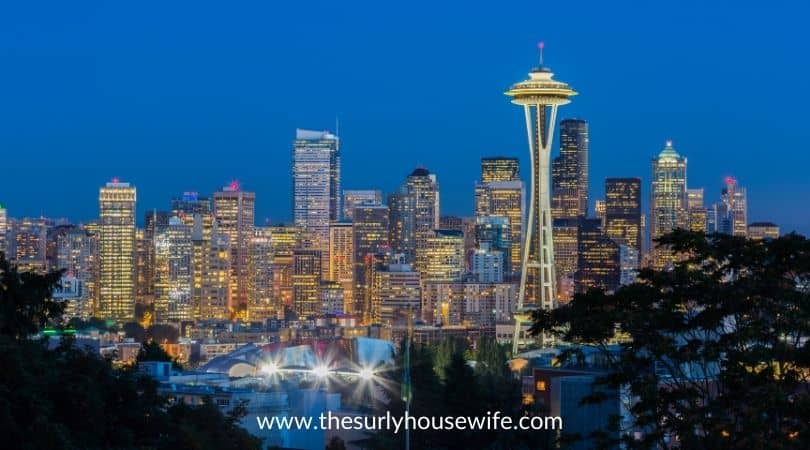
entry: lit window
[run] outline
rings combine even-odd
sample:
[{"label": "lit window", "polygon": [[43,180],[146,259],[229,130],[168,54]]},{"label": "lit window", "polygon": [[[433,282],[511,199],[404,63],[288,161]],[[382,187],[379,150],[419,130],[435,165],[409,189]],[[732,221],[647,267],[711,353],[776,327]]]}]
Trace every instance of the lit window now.
[{"label": "lit window", "polygon": [[536,391],[546,391],[546,382],[541,380],[536,382]]}]

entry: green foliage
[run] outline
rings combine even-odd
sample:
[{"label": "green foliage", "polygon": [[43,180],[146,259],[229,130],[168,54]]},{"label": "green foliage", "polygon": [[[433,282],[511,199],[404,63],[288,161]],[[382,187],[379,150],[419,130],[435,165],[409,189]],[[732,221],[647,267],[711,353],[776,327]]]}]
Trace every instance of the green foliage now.
[{"label": "green foliage", "polygon": [[[416,345],[411,348],[412,403],[410,409],[410,416],[486,416],[488,412],[499,411],[504,415],[516,418],[526,413],[521,403],[520,384],[507,369],[506,362],[506,349],[489,339],[482,339],[477,345],[477,350],[472,353],[462,341],[446,340],[433,346]],[[465,430],[420,430],[411,432],[411,447],[421,449],[459,449],[466,448],[489,449],[539,449],[550,448],[551,439],[548,434],[540,432]],[[374,434],[362,442],[362,449],[378,449],[404,448],[405,436],[403,431],[396,435],[393,431]],[[393,414],[404,414],[405,404],[399,398],[386,407]],[[476,370],[470,366],[465,356],[477,355]],[[404,344],[399,354],[398,366],[402,366]],[[395,373],[394,381],[401,382],[400,373]]]},{"label": "green foliage", "polygon": [[52,272],[46,275],[27,272],[20,273],[4,259],[0,256],[0,335],[9,337],[13,339],[24,339],[38,332],[47,325],[57,323],[61,318],[64,308],[64,303],[52,301],[51,294],[61,276],[61,272]]},{"label": "green foliage", "polygon": [[[636,400],[630,405],[637,430],[644,430],[644,439],[639,441],[623,436],[627,448],[671,448],[677,436],[679,448],[737,448],[810,449],[810,347],[810,241],[793,234],[774,240],[758,242],[724,235],[710,235],[680,230],[658,241],[684,256],[671,271],[642,270],[638,283],[621,288],[612,296],[596,290],[575,297],[572,302],[556,310],[536,312],[533,332],[551,331],[565,341],[603,349],[610,372],[597,383],[612,388],[627,387]],[[608,352],[608,344],[616,340],[623,342],[616,351]],[[568,351],[562,357],[570,361],[580,355]],[[617,444],[607,439],[605,445]]]},{"label": "green foliage", "polygon": [[0,310],[0,421],[0,431],[6,447],[24,450],[49,448],[78,449],[134,448],[167,449],[189,448],[200,449],[260,449],[260,442],[237,425],[244,408],[237,407],[231,414],[223,415],[219,408],[209,402],[200,406],[189,406],[181,403],[173,404],[158,394],[156,381],[131,370],[114,370],[110,362],[73,345],[73,337],[65,336],[56,350],[48,350],[45,341],[27,339],[62,314],[61,306],[50,299],[50,290],[60,274],[17,274],[0,258],[2,306]]}]

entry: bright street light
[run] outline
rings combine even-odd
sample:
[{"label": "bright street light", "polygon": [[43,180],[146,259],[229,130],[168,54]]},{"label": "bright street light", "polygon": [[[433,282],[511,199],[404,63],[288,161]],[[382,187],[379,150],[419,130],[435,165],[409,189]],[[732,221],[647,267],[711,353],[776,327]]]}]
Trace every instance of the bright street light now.
[{"label": "bright street light", "polygon": [[370,380],[374,377],[374,373],[371,369],[367,368],[362,368],[359,373],[359,377],[363,379],[364,380]]},{"label": "bright street light", "polygon": [[328,368],[325,366],[318,366],[314,368],[313,367],[312,372],[313,374],[320,378],[323,378],[327,376],[329,372]]}]

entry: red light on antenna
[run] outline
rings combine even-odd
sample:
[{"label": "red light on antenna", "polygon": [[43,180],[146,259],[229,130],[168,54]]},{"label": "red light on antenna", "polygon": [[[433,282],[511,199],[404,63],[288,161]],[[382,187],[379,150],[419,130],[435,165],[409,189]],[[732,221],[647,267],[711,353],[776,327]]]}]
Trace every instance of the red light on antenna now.
[{"label": "red light on antenna", "polygon": [[725,183],[728,184],[735,184],[736,182],[736,181],[733,177],[729,176],[725,178]]},{"label": "red light on antenna", "polygon": [[539,41],[537,45],[538,49],[542,49],[541,50],[544,48],[544,43],[543,41]]},{"label": "red light on antenna", "polygon": [[231,181],[229,185],[230,190],[234,191],[238,191],[240,189],[240,185],[239,182],[234,180],[235,181]]},{"label": "red light on antenna", "polygon": [[120,179],[117,177],[113,177],[112,179],[112,183],[116,184],[120,183]]}]

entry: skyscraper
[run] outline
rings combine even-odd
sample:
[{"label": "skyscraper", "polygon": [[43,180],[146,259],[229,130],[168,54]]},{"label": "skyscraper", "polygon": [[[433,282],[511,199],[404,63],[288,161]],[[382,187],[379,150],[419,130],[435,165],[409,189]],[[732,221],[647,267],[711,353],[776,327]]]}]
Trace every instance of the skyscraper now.
[{"label": "skyscraper", "polygon": [[278,297],[274,297],[273,276],[274,252],[272,242],[272,232],[270,227],[256,227],[250,248],[251,252],[250,270],[251,278],[251,299],[248,306],[248,316],[251,321],[262,321],[276,316],[280,309]]},{"label": "skyscraper", "polygon": [[570,103],[570,97],[577,94],[567,84],[553,79],[551,70],[542,64],[542,42],[540,46],[540,65],[531,71],[528,79],[515,84],[506,93],[515,104],[523,106],[528,137],[529,152],[531,159],[531,176],[529,209],[523,256],[521,279],[518,300],[518,316],[515,321],[515,337],[513,341],[513,351],[517,351],[518,338],[526,307],[531,306],[549,309],[555,307],[555,279],[549,174],[550,166],[550,152],[553,139],[558,107]]},{"label": "skyscraper", "polygon": [[328,132],[297,129],[293,148],[293,216],[295,225],[301,227],[304,234],[302,245],[308,248],[320,251],[324,260],[321,266],[325,271],[328,267],[329,223],[340,220],[341,210],[341,175],[339,145],[339,140],[337,136]]},{"label": "skyscraper", "polygon": [[431,231],[431,235],[426,239],[417,256],[416,270],[421,274],[422,280],[460,280],[464,270],[464,239],[462,231],[437,229]]},{"label": "skyscraper", "polygon": [[696,188],[694,189],[687,189],[687,204],[689,229],[693,231],[702,232],[708,232],[708,212],[704,205],[704,188]]},{"label": "skyscraper", "polygon": [[255,193],[243,191],[238,182],[232,182],[220,191],[214,193],[214,214],[218,231],[227,235],[231,251],[230,260],[230,267],[228,308],[233,313],[244,313],[250,300],[250,244],[254,235],[255,223]]},{"label": "skyscraper", "polygon": [[575,277],[578,292],[585,292],[589,289],[598,288],[610,292],[615,291],[619,285],[621,272],[620,259],[620,245],[604,234],[601,228],[601,221],[597,219],[590,219],[580,218],[578,232],[578,256],[577,271]]},{"label": "skyscraper", "polygon": [[605,211],[604,230],[606,235],[617,243],[629,246],[640,252],[642,243],[641,210],[641,178],[607,178],[605,184]]},{"label": "skyscraper", "polygon": [[486,157],[481,159],[481,183],[485,183],[505,181],[513,181],[520,180],[519,166],[519,162],[518,158],[512,157]]},{"label": "skyscraper", "polygon": [[[651,217],[651,229],[650,233],[653,240],[671,232],[675,228],[688,228],[687,193],[687,159],[679,155],[672,146],[672,141],[667,141],[665,146],[658,156],[652,160],[652,183],[650,209]],[[661,269],[665,268],[675,261],[675,257],[669,249],[653,243],[652,254],[652,264],[654,268]]]},{"label": "skyscraper", "polygon": [[560,155],[552,161],[552,218],[561,218],[586,216],[588,211],[588,154],[589,148],[588,125],[586,121],[579,119],[568,119],[560,121]]},{"label": "skyscraper", "polygon": [[92,314],[92,306],[96,304],[97,296],[98,254],[98,236],[90,233],[85,229],[76,227],[57,237],[57,250],[56,269],[65,270],[67,275],[75,277],[81,281],[90,307],[88,313]]},{"label": "skyscraper", "polygon": [[301,317],[320,314],[322,309],[320,290],[322,268],[321,267],[322,256],[320,251],[309,249],[299,249],[294,252],[293,261],[293,273],[292,277],[293,283],[293,310]]},{"label": "skyscraper", "polygon": [[156,320],[162,322],[170,321],[176,322],[193,320],[192,285],[193,269],[192,265],[193,253],[191,226],[185,224],[177,217],[171,217],[166,228],[157,234],[154,239],[155,253],[155,294],[154,307]]},{"label": "skyscraper", "polygon": [[356,314],[361,317],[372,317],[371,311],[365,311],[371,304],[371,284],[373,277],[368,272],[371,267],[369,263],[373,260],[374,256],[389,250],[389,210],[387,206],[381,205],[366,205],[354,207],[353,238],[354,260],[354,278],[355,286],[352,301],[346,311],[347,313]]},{"label": "skyscraper", "polygon": [[[434,236],[433,230],[440,228],[440,208],[439,187],[436,175],[431,173],[426,168],[417,168],[406,178],[405,189],[414,199],[414,225],[413,229],[414,237],[416,258],[419,259],[419,253],[425,248],[428,239]],[[416,270],[421,270],[416,262]]]},{"label": "skyscraper", "polygon": [[475,193],[475,217],[498,216],[507,218],[511,229],[511,242],[512,248],[503,254],[508,265],[506,275],[520,272],[522,260],[523,232],[523,217],[525,190],[523,183],[519,177],[519,166],[516,158],[498,158],[483,158],[481,165],[481,182],[476,184]]},{"label": "skyscraper", "polygon": [[382,205],[382,192],[379,190],[343,190],[343,219],[351,221],[353,218],[353,211],[355,207],[366,205]]},{"label": "skyscraper", "polygon": [[412,263],[415,258],[414,223],[414,218],[415,199],[403,186],[398,192],[389,194],[388,198],[389,218],[389,244],[394,254],[402,254],[406,261]]},{"label": "skyscraper", "polygon": [[340,310],[341,313],[353,310],[355,261],[353,226],[352,222],[334,222],[330,226],[329,256],[330,254],[329,265],[327,269],[327,280],[334,282],[343,290],[342,298],[345,303],[341,305]]},{"label": "skyscraper", "polygon": [[[0,203],[0,253],[6,254],[7,250],[7,242],[8,224],[7,209]],[[8,257],[8,255],[5,256]]]},{"label": "skyscraper", "polygon": [[280,225],[269,227],[273,256],[273,297],[277,299],[280,307],[292,308],[293,288],[293,277],[294,254],[295,250],[299,245],[301,234],[300,228],[295,226],[289,226]]},{"label": "skyscraper", "polygon": [[776,239],[780,237],[780,229],[778,225],[771,222],[755,222],[748,225],[748,238],[753,240]]},{"label": "skyscraper", "polygon": [[123,322],[131,320],[135,317],[135,288],[134,284],[135,254],[135,217],[136,189],[128,183],[124,183],[115,178],[100,189],[99,270],[99,313],[100,317]]},{"label": "skyscraper", "polygon": [[747,196],[746,189],[738,185],[737,180],[732,177],[726,177],[725,181],[725,185],[721,191],[721,202],[715,206],[715,214],[717,226],[717,232],[737,236],[747,236]]}]

